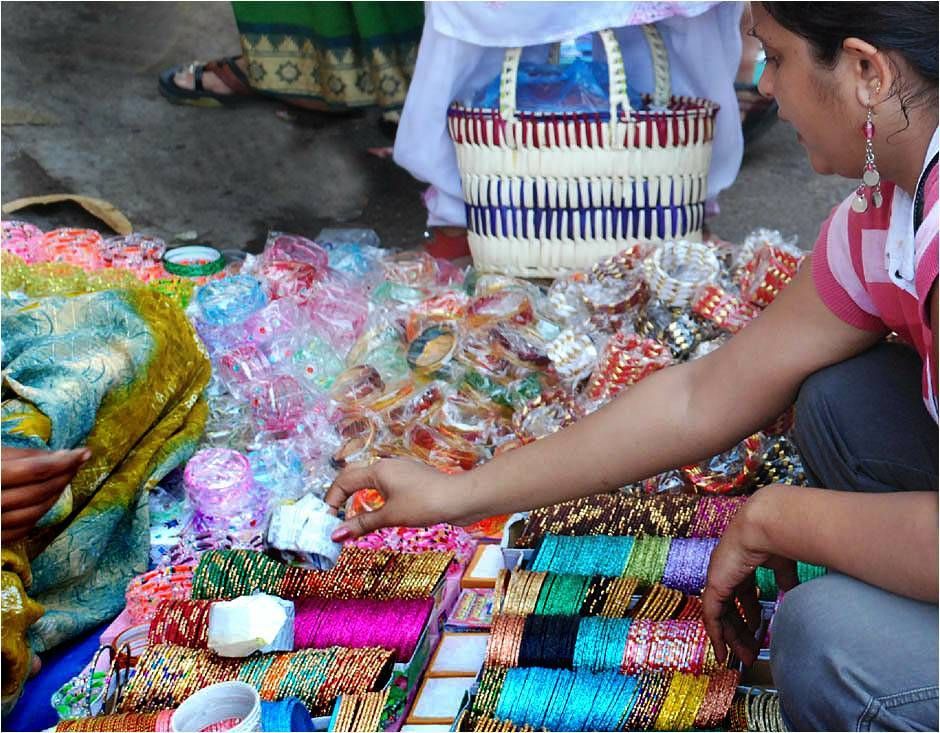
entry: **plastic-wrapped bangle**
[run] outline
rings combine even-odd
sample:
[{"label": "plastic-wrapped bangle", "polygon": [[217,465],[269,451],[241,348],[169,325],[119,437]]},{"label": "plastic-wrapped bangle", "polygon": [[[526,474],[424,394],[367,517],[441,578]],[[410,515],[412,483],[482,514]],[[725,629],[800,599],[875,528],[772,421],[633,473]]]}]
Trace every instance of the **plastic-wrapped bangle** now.
[{"label": "plastic-wrapped bangle", "polygon": [[212,247],[204,245],[186,245],[168,250],[164,253],[162,261],[167,272],[182,277],[204,277],[213,275],[224,269],[225,265],[224,257],[220,251]]},{"label": "plastic-wrapped bangle", "polygon": [[644,262],[645,274],[653,297],[670,307],[686,307],[702,284],[714,282],[718,277],[720,270],[720,263],[712,248],[707,244],[684,241],[664,242]]}]

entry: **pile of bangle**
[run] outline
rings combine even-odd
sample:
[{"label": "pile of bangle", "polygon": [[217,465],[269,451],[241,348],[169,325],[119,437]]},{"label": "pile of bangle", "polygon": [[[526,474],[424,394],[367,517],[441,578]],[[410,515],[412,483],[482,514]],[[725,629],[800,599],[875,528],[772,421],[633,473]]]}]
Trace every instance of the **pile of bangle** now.
[{"label": "pile of bangle", "polygon": [[343,695],[340,699],[340,703],[335,722],[330,730],[339,733],[380,730],[380,723],[387,699],[387,692],[382,691],[355,695]]},{"label": "pile of bangle", "polygon": [[568,576],[520,570],[510,572],[503,570],[498,573],[494,592],[493,611],[495,615],[577,615],[582,617],[599,616],[613,618],[647,618],[653,620],[701,618],[701,602],[699,598],[657,583],[651,586],[632,602],[639,583],[638,578],[626,577],[613,578],[602,576]]},{"label": "pile of bangle", "polygon": [[334,647],[329,649],[255,655],[246,659],[221,658],[207,651],[169,645],[156,645],[149,648],[139,661],[134,675],[126,687],[120,706],[122,712],[152,712],[177,706],[195,692],[218,682],[239,680],[255,686],[263,700],[274,701],[298,697],[314,716],[327,714],[333,701],[342,694],[372,691],[378,687],[383,672],[391,662],[391,652],[377,648],[349,649]]},{"label": "pile of bangle", "polygon": [[612,577],[625,576],[636,578],[642,586],[649,586],[659,582],[687,593],[698,594],[704,588],[709,560],[718,540],[714,538],[676,538],[652,536],[562,536],[549,534],[545,536],[532,564],[532,570],[538,572],[561,573],[588,576],[599,575]]},{"label": "pile of bangle", "polygon": [[[433,604],[433,599],[376,601],[369,599],[332,599],[310,598],[296,602],[294,624],[294,649],[316,648],[322,649],[334,646],[353,648],[378,647],[395,651],[396,661],[407,661],[413,654]],[[148,638],[149,645],[171,644],[197,649],[206,649],[208,645],[209,613],[214,601],[208,600],[165,601],[159,608],[150,626]]]},{"label": "pile of bangle", "polygon": [[507,670],[496,706],[494,717],[537,729],[610,731],[623,730],[686,730],[695,727],[715,727],[723,720],[731,704],[738,680],[736,670],[719,670],[710,676],[667,672],[647,672],[635,677],[612,672],[594,673],[585,669],[573,672],[562,669],[532,668],[516,668]]},{"label": "pile of bangle", "polygon": [[244,550],[208,551],[203,554],[193,576],[192,597],[196,599],[230,599],[260,591],[288,599],[315,597],[331,598],[422,599],[431,596],[453,558],[453,553],[428,552],[417,554],[347,547],[343,549],[335,566],[330,571],[318,571],[284,565],[259,552]]},{"label": "pile of bangle", "polygon": [[158,712],[144,713],[121,713],[59,721],[54,731],[88,732],[161,731],[171,731],[170,720],[174,710],[163,710]]},{"label": "pile of bangle", "polygon": [[501,720],[487,715],[477,715],[464,710],[457,719],[456,730],[466,733],[530,733],[534,730],[528,725],[518,726],[510,721]]},{"label": "pile of bangle", "polygon": [[651,670],[667,670],[697,674],[712,671],[718,666],[701,619],[664,620],[636,619],[581,618],[576,616],[511,616],[499,615],[494,620],[488,643],[485,665],[489,667],[538,667],[575,670],[586,669],[596,672],[619,671],[625,675]]},{"label": "pile of bangle", "polygon": [[700,496],[689,494],[669,494],[637,495],[618,492],[591,496],[531,511],[516,546],[522,548],[536,547],[544,536],[551,534],[560,535],[650,535],[699,538],[721,536],[733,516],[746,500],[746,497],[717,496]]},{"label": "pile of bangle", "polygon": [[[775,600],[779,592],[775,574],[772,570],[761,566],[755,569],[755,580],[762,600]],[[797,577],[800,584],[827,574],[827,568],[797,561],[796,565]]]},{"label": "pile of bangle", "polygon": [[125,594],[126,608],[131,620],[135,624],[145,623],[151,620],[159,605],[166,600],[188,598],[191,594],[194,565],[175,565],[156,569],[135,577],[129,583]]},{"label": "pile of bangle", "polygon": [[321,599],[312,598],[298,601],[295,608],[295,648],[324,648],[332,646],[351,647],[380,647],[394,651],[396,661],[407,662],[413,655],[434,603],[433,599],[377,601],[366,599]]},{"label": "pile of bangle", "polygon": [[752,688],[748,692],[736,692],[728,717],[729,729],[735,731],[760,731],[781,732],[787,730],[782,715],[778,694],[774,692],[756,688]]}]

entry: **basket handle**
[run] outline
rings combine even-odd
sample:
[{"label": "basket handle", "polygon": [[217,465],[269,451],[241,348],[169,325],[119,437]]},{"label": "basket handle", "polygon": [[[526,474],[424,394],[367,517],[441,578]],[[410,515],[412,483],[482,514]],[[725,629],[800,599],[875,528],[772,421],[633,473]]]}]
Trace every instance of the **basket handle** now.
[{"label": "basket handle", "polygon": [[[632,112],[627,92],[627,84],[625,68],[619,42],[611,28],[598,31],[603,43],[608,64],[610,99],[610,121],[612,126],[618,118],[617,111],[618,107],[622,109],[626,120],[629,122]],[[671,93],[670,72],[668,54],[660,32],[653,24],[644,24],[642,28],[652,56],[655,85],[653,100],[655,106],[666,106]],[[516,94],[518,82],[518,69],[522,51],[521,47],[506,49],[500,80],[500,114],[504,120],[514,119],[516,114]]]}]

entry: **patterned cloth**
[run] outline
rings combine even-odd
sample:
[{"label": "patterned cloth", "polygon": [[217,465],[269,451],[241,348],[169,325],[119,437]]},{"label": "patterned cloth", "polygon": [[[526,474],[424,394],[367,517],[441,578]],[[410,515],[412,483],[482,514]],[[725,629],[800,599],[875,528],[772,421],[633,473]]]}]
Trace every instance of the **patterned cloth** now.
[{"label": "patterned cloth", "polygon": [[414,68],[423,20],[423,7],[421,2],[232,2],[243,52],[248,62],[248,76],[252,87],[261,92],[278,96],[319,100],[338,108],[376,105],[384,109],[401,109]]},{"label": "patterned cloth", "polygon": [[[205,423],[207,408],[202,393],[211,373],[208,357],[181,309],[164,296],[144,287],[62,296],[35,297],[5,292],[2,303],[2,403],[0,407],[0,431],[3,446],[63,449],[86,445],[94,454],[26,542],[3,550],[2,597],[3,684],[4,708],[15,701],[29,665],[30,651],[43,652],[120,613],[127,581],[147,568],[149,549],[148,492],[167,472],[191,456]],[[24,630],[42,610],[27,596],[24,587],[45,612],[29,629],[28,642]],[[40,281],[27,288],[35,294],[44,290]]]},{"label": "patterned cloth", "polygon": [[[914,232],[914,203],[910,196],[892,182],[881,182],[884,202],[881,207],[870,206],[866,212],[859,214],[851,209],[854,193],[835,209],[823,225],[814,250],[813,273],[817,291],[828,308],[842,320],[859,329],[885,333],[895,331],[901,340],[915,348],[923,361],[922,388],[924,402],[934,421],[938,419],[937,399],[938,385],[932,384],[931,352],[932,336],[928,298],[938,275],[938,171],[935,165],[926,177],[922,172],[917,188],[923,191],[923,216],[919,228]],[[937,154],[940,144],[936,130],[925,155],[924,170]]]}]

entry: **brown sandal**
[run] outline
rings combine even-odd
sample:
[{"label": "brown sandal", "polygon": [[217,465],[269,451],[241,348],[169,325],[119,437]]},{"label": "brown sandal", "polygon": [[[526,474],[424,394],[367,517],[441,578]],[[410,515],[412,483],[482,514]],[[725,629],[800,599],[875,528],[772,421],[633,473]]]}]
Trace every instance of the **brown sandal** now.
[{"label": "brown sandal", "polygon": [[[232,56],[202,64],[195,62],[189,65],[194,77],[194,89],[185,89],[175,83],[175,75],[188,67],[178,66],[164,71],[159,78],[159,90],[172,103],[208,107],[234,106],[257,100],[261,95],[251,87],[250,82],[236,62],[239,56]],[[203,76],[206,71],[215,74],[232,92],[228,94],[219,94],[205,89],[203,85]]]}]

